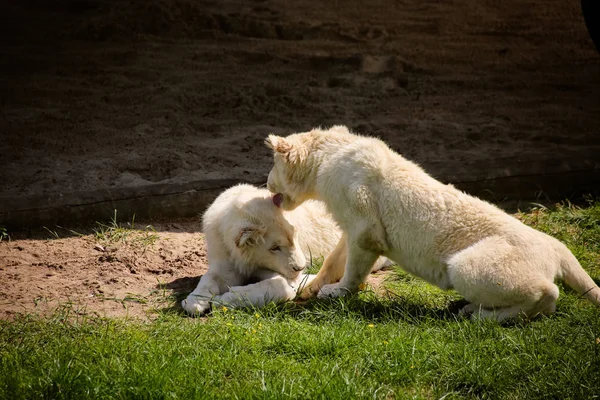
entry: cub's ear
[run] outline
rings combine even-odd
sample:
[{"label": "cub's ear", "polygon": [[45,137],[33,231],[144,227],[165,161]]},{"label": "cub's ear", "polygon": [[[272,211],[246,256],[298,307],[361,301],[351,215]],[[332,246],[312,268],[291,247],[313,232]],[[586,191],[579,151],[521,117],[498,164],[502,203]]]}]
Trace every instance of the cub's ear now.
[{"label": "cub's ear", "polygon": [[304,151],[303,153],[296,145],[293,145],[285,138],[271,134],[270,133],[264,143],[275,152],[274,153],[281,155],[286,162],[292,163],[301,162],[303,158]]},{"label": "cub's ear", "polygon": [[242,228],[236,237],[235,243],[238,248],[247,247],[251,247],[257,245],[262,238],[264,234],[264,230],[257,227],[250,226]]},{"label": "cub's ear", "polygon": [[265,144],[271,149],[275,152],[285,156],[292,150],[292,146],[287,141],[285,138],[271,134],[265,139]]}]

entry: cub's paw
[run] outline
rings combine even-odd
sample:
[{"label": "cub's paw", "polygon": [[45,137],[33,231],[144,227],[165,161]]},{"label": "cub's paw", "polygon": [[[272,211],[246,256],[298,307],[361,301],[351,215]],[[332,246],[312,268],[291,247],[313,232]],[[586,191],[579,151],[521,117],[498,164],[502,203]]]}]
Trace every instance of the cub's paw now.
[{"label": "cub's paw", "polygon": [[353,293],[348,289],[341,286],[339,282],[334,284],[329,284],[322,287],[317,296],[319,298],[332,298],[341,297]]},{"label": "cub's paw", "polygon": [[191,295],[181,302],[182,308],[189,314],[195,316],[199,316],[204,314],[209,310],[211,306],[209,301],[201,300],[195,296]]},{"label": "cub's paw", "polygon": [[314,284],[309,284],[308,286],[304,287],[298,295],[298,298],[302,300],[307,300],[316,297],[319,292],[319,286],[318,286]]},{"label": "cub's paw", "polygon": [[244,298],[244,294],[238,292],[230,291],[220,295],[218,295],[213,298],[214,304],[215,302],[215,307],[221,306],[234,307],[236,306],[236,303],[243,302]]}]

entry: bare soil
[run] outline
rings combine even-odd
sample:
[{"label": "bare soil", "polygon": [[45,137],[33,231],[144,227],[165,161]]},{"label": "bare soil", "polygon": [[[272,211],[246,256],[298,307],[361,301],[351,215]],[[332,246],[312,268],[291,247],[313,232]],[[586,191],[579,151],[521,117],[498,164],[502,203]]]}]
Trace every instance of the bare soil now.
[{"label": "bare soil", "polygon": [[[201,275],[207,271],[207,261],[203,234],[198,231],[199,221],[183,220],[152,225],[156,232],[148,229],[143,224],[140,230],[129,230],[126,237],[121,240],[103,240],[93,233],[75,235],[70,230],[57,228],[28,233],[29,238],[18,238],[26,235],[17,233],[10,241],[4,240],[0,243],[0,318],[12,318],[16,313],[50,315],[59,307],[68,307],[71,311],[81,314],[96,314],[102,316],[127,316],[135,318],[151,318],[174,307],[180,309],[178,300],[195,288]],[[155,240],[141,241],[155,236]]]},{"label": "bare soil", "polygon": [[[600,58],[587,34],[578,1],[513,0],[395,1],[174,0],[78,0],[36,1],[0,0],[0,199],[39,195],[60,196],[67,193],[220,178],[260,180],[271,167],[271,156],[262,142],[268,133],[284,134],[342,123],[361,133],[378,136],[443,180],[451,181],[454,174],[480,179],[563,167],[569,159],[597,165],[600,143]],[[33,232],[9,232],[14,240],[0,242],[0,315],[6,319],[18,312],[46,311],[69,302],[86,312],[141,316],[174,303],[172,298],[192,289],[207,265],[198,221],[156,222],[160,238],[152,247],[124,243],[99,251],[92,236],[76,237],[57,227],[60,238]]]}]

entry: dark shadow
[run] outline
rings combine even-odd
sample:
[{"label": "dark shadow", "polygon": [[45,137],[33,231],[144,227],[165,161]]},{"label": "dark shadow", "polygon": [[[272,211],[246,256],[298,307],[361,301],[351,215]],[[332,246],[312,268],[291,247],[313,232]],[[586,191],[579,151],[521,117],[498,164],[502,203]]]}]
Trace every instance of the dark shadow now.
[{"label": "dark shadow", "polygon": [[173,290],[176,296],[187,296],[190,292],[194,290],[198,284],[202,276],[198,276],[196,277],[184,277],[178,278],[166,284],[162,284],[156,285],[156,288],[165,288]]},{"label": "dark shadow", "polygon": [[187,315],[181,306],[181,301],[185,299],[189,293],[193,291],[197,286],[201,276],[195,277],[181,277],[165,284],[160,284],[156,285],[156,288],[161,289],[169,289],[173,291],[173,294],[176,300],[173,306],[163,308],[158,311],[161,313],[172,313],[174,312],[183,315]]},{"label": "dark shadow", "polygon": [[[393,317],[399,320],[408,321],[416,324],[423,319],[455,320],[459,318],[458,311],[468,302],[463,299],[450,302],[446,308],[439,308],[421,303],[415,302],[389,292],[381,298],[371,291],[372,295],[362,296],[355,295],[341,299],[313,299],[306,301],[298,300],[277,304],[269,304],[261,311],[274,315],[284,315],[296,318],[326,319],[330,317],[332,313],[339,314],[359,314],[367,321],[376,321]],[[156,285],[156,288],[173,290],[176,301],[174,305],[160,309],[159,313],[175,313],[188,316],[181,307],[181,301],[186,298],[188,294],[194,290],[202,276],[178,278],[165,284]],[[247,312],[255,312],[255,309],[247,308]],[[210,311],[202,317],[210,316]]]},{"label": "dark shadow", "polygon": [[[460,316],[459,311],[470,302],[463,298],[451,301],[444,307],[437,307],[400,296],[387,290],[383,296],[371,292],[361,295],[355,295],[343,298],[325,299],[296,300],[277,304],[273,303],[262,308],[260,312],[273,317],[290,316],[296,319],[307,319],[313,321],[330,320],[333,315],[359,315],[366,321],[375,323],[382,320],[397,320],[416,325],[424,321],[435,319],[441,321],[451,322],[468,319],[468,316]],[[177,302],[172,306],[163,308],[157,311],[163,314],[178,314],[185,317],[196,318],[210,317],[212,310],[200,316],[190,316],[181,308],[181,302],[197,285],[202,276],[178,278],[166,284],[155,286],[160,289],[165,288],[173,290]],[[517,328],[522,327],[532,321],[541,318],[552,318],[557,316],[556,313],[549,316],[539,316],[532,319],[522,318],[514,318],[501,322],[500,326],[507,328]],[[242,310],[252,314],[258,310],[249,307]],[[600,280],[595,279],[596,283]]]},{"label": "dark shadow", "polygon": [[118,218],[116,222],[110,219],[104,219],[92,222],[62,225],[60,224],[49,224],[25,229],[7,230],[12,240],[21,240],[25,239],[34,240],[50,240],[92,235],[99,231],[117,226],[126,229],[130,229],[141,232],[158,233],[164,232],[181,233],[198,233],[202,231],[202,226],[201,215],[195,217],[164,219],[149,219],[139,220],[134,217],[128,219]]},{"label": "dark shadow", "polygon": [[[384,319],[393,319],[415,324],[419,324],[423,320],[427,320],[434,319],[446,321],[452,321],[459,318],[458,311],[467,302],[462,300],[451,303],[445,308],[437,308],[408,300],[403,298],[397,298],[390,301],[373,297],[372,299],[362,299],[358,297],[353,297],[348,299],[344,299],[345,304],[342,305],[338,299],[321,299],[311,300],[303,304],[304,310],[292,310],[291,315],[296,311],[299,315],[305,312],[311,312],[318,314],[324,311],[358,314],[367,321],[375,322]],[[299,303],[296,305],[303,305]]]}]

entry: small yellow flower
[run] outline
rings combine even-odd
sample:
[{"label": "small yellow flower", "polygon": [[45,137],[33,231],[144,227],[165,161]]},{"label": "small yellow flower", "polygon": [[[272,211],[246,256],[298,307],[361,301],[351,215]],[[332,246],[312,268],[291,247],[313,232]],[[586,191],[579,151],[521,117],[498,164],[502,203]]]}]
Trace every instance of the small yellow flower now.
[{"label": "small yellow flower", "polygon": [[257,318],[258,318],[261,316],[257,313],[256,312],[254,316]]},{"label": "small yellow flower", "polygon": [[223,312],[227,312],[228,310],[228,308],[224,306],[223,305],[222,310]]},{"label": "small yellow flower", "polygon": [[358,289],[361,291],[366,289],[366,285],[365,283],[361,283],[360,285],[359,283]]},{"label": "small yellow flower", "polygon": [[252,329],[252,332],[253,334],[258,332],[257,331],[256,329]]},{"label": "small yellow flower", "polygon": [[600,337],[596,338],[596,344],[599,345],[600,345]]},{"label": "small yellow flower", "polygon": [[384,340],[383,343],[383,344],[388,345],[389,343],[389,342]]},{"label": "small yellow flower", "polygon": [[413,369],[414,369],[414,365],[411,365],[410,368]]},{"label": "small yellow flower", "polygon": [[374,328],[376,326],[373,324],[368,324],[369,329],[370,328]]}]

